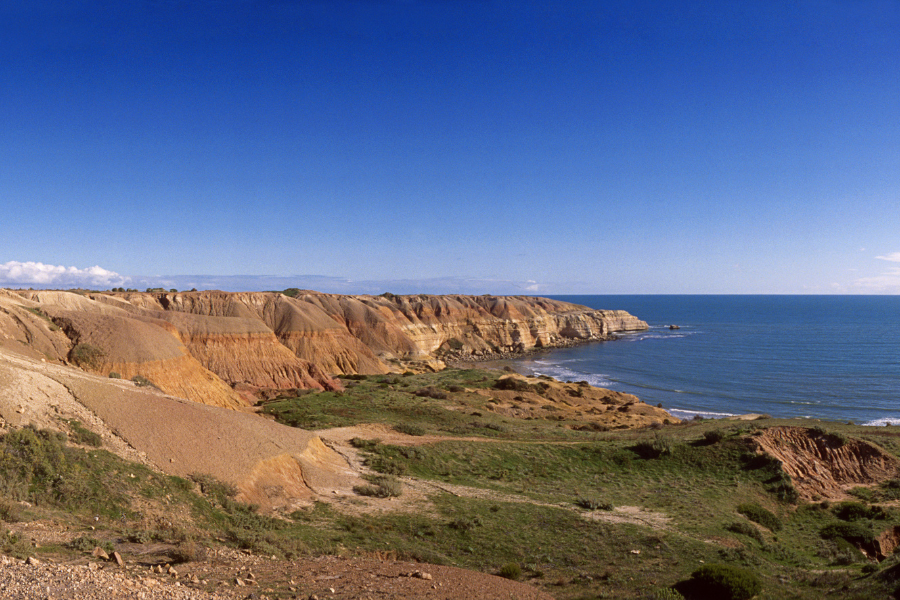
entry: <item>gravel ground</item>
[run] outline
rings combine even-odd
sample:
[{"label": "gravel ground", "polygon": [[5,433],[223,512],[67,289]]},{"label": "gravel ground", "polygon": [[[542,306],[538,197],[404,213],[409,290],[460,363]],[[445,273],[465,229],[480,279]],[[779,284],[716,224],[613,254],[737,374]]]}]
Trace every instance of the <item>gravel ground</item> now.
[{"label": "gravel ground", "polygon": [[21,561],[0,555],[0,598],[7,600],[208,600],[231,600],[236,596],[217,593],[209,593],[185,587],[179,582],[162,582],[150,576],[141,578],[119,570],[103,568],[97,562],[84,565],[62,565],[33,561]]},{"label": "gravel ground", "polygon": [[0,599],[9,600],[267,600],[290,598],[306,600],[451,600],[466,599],[493,600],[553,600],[550,596],[533,586],[482,573],[452,567],[386,560],[325,557],[287,561],[272,560],[224,549],[215,560],[177,566],[180,573],[170,573],[166,568],[146,569],[133,565],[122,568],[112,562],[97,561],[86,564],[58,564],[30,559],[23,561],[0,555]]}]

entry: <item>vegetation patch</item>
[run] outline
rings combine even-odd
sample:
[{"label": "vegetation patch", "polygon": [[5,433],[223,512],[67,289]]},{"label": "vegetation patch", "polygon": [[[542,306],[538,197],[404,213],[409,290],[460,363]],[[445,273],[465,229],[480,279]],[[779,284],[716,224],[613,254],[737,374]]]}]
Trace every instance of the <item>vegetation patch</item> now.
[{"label": "vegetation patch", "polygon": [[69,361],[79,367],[87,369],[97,368],[106,355],[103,350],[95,346],[85,343],[79,343],[74,346],[69,354]]},{"label": "vegetation patch", "polygon": [[763,591],[762,583],[758,575],[748,569],[726,564],[710,564],[701,567],[692,573],[690,581],[685,587],[689,592],[688,597],[704,598],[722,600],[748,600]]},{"label": "vegetation patch", "polygon": [[519,565],[515,563],[509,563],[500,568],[497,574],[501,577],[513,580],[517,580],[521,579],[522,575],[521,569]]},{"label": "vegetation patch", "polygon": [[101,436],[86,428],[78,421],[73,419],[66,421],[71,432],[69,436],[70,440],[77,444],[91,446],[97,448],[101,447],[103,444]]},{"label": "vegetation patch", "polygon": [[844,521],[875,520],[886,520],[889,516],[887,511],[883,508],[879,506],[869,506],[860,502],[848,501],[844,501],[832,507],[833,514],[838,518]]},{"label": "vegetation patch", "polygon": [[159,389],[151,380],[139,374],[132,377],[131,380],[136,386],[141,387],[151,387]]},{"label": "vegetation patch", "polygon": [[875,540],[875,536],[872,530],[869,526],[862,523],[854,522],[835,522],[827,525],[820,530],[820,536],[824,539],[832,540],[837,539],[842,539],[854,544],[864,546],[873,544]]},{"label": "vegetation patch", "polygon": [[380,498],[399,497],[402,493],[402,484],[396,477],[382,475],[369,478],[370,484],[355,486],[353,491],[359,495]]},{"label": "vegetation patch", "polygon": [[782,530],[782,522],[775,514],[755,503],[743,503],[737,506],[737,512],[743,515],[750,520],[763,526],[774,532]]}]

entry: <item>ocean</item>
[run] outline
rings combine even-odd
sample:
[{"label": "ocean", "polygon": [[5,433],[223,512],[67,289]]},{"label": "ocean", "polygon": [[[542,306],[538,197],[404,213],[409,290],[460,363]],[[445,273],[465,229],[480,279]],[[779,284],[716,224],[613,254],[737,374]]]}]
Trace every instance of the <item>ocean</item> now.
[{"label": "ocean", "polygon": [[600,296],[552,296],[596,309],[623,309],[649,323],[648,331],[620,334],[620,339],[537,353],[511,362],[522,373],[545,374],[564,381],[582,381],[635,395],[645,402],[663,407],[680,418],[725,416],[760,412],[776,417],[799,417],[846,421],[869,425],[900,424],[900,296],[823,296],[606,295]]}]

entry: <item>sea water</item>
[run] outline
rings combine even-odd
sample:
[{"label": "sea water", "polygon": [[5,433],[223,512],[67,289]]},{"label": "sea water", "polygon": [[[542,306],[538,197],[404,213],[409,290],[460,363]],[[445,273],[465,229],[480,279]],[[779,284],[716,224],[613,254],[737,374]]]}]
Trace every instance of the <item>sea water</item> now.
[{"label": "sea water", "polygon": [[900,424],[900,296],[634,296],[553,296],[559,299],[598,309],[622,309],[649,323],[647,331],[619,334],[618,340],[543,352],[514,361],[514,367],[521,372],[548,375],[564,381],[582,381],[635,395],[645,402],[662,406],[681,419],[698,415],[714,417],[760,412],[777,417],[805,417],[875,425]]}]

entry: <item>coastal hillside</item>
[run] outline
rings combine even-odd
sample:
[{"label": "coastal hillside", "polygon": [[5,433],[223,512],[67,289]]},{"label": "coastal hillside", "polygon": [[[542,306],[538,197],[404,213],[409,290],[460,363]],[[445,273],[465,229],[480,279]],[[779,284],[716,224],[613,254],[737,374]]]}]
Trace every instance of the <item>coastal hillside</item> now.
[{"label": "coastal hillside", "polygon": [[5,348],[54,362],[73,365],[93,373],[148,381],[166,393],[211,405],[234,408],[249,406],[261,390],[313,389],[338,390],[337,375],[438,371],[446,360],[482,359],[611,338],[615,332],[645,329],[647,324],[622,310],[593,310],[583,306],[536,297],[454,296],[347,296],[295,291],[242,293],[206,292],[138,293],[134,292],[0,291],[0,330]]},{"label": "coastal hillside", "polygon": [[[646,598],[885,599],[900,597],[900,494],[900,434],[894,429],[748,415],[739,420],[678,419],[632,395],[574,382],[475,368],[440,368],[447,357],[484,357],[605,336],[642,323],[629,315],[534,299],[478,297],[350,297],[315,294],[94,294],[0,291],[0,584],[24,597],[88,597],[85,585],[127,586],[146,598],[424,598]],[[358,372],[337,374],[294,350],[319,347],[328,360]]]}]

